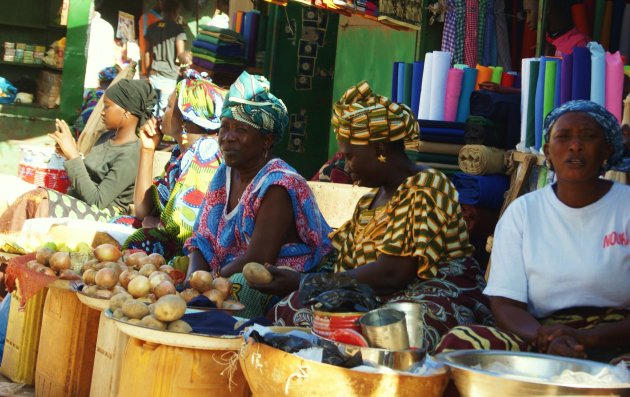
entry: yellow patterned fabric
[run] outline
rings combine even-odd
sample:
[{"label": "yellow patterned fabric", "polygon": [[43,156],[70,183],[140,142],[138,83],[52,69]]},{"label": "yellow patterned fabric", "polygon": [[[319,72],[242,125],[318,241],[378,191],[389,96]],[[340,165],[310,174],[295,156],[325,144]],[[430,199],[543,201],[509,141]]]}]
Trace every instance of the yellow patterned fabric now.
[{"label": "yellow patterned fabric", "polygon": [[469,243],[467,230],[459,203],[456,189],[445,175],[436,170],[428,169],[408,178],[398,189],[386,205],[375,209],[370,209],[371,204],[377,193],[377,188],[359,200],[352,219],[347,222],[332,234],[333,245],[339,252],[336,271],[344,271],[376,261],[380,253],[396,256],[412,256],[418,258],[417,276],[422,279],[431,279],[438,273],[438,264],[471,255],[474,249]]},{"label": "yellow patterned fabric", "polygon": [[364,81],[348,89],[337,103],[333,107],[332,124],[337,137],[344,139],[355,145],[365,145],[377,141],[391,142],[403,139],[412,139],[417,137],[419,128],[411,110],[408,106],[391,101],[387,98],[373,93],[367,82]]}]

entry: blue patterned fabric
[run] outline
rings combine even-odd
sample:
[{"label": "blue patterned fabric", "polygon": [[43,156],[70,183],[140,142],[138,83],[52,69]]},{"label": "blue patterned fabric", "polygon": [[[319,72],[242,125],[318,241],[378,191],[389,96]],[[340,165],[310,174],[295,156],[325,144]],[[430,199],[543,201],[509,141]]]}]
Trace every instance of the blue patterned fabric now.
[{"label": "blue patterned fabric", "polygon": [[613,151],[604,167],[605,172],[606,171],[616,166],[622,161],[624,153],[624,147],[621,128],[615,116],[602,106],[594,102],[586,100],[574,100],[566,103],[549,113],[544,122],[543,132],[545,137],[545,141],[549,142],[549,135],[554,124],[563,114],[571,112],[582,112],[587,114],[592,117],[602,128],[606,141],[613,147]]}]

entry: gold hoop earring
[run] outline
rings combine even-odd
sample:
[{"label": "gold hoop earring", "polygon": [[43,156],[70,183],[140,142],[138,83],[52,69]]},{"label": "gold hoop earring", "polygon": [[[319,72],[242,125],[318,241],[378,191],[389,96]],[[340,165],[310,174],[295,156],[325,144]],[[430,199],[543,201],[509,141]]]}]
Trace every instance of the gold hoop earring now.
[{"label": "gold hoop earring", "polygon": [[386,163],[387,159],[386,156],[382,155],[379,155],[377,158],[377,160],[381,163]]}]

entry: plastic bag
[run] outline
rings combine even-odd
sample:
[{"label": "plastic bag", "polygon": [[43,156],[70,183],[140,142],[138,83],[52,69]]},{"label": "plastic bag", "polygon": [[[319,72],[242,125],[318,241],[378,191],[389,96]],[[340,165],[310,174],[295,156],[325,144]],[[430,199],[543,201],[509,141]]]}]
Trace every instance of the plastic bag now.
[{"label": "plastic bag", "polygon": [[366,284],[358,283],[355,279],[340,273],[317,273],[304,276],[300,284],[299,293],[300,303],[305,307],[313,305],[316,309],[331,312],[366,312],[378,308],[380,304],[371,287]]},{"label": "plastic bag", "polygon": [[2,77],[0,77],[0,104],[12,104],[15,100],[17,93],[17,88],[10,83],[9,81]]}]

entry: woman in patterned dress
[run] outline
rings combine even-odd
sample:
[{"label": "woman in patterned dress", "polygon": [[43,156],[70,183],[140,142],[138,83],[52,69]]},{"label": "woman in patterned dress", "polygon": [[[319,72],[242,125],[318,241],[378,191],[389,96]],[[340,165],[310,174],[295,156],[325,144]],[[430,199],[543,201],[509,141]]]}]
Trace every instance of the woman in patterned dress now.
[{"label": "woman in patterned dress", "polygon": [[[418,125],[409,108],[373,93],[366,81],[349,89],[334,106],[332,122],[339,143],[340,151],[344,154],[354,183],[374,189],[359,201],[352,218],[332,234],[332,245],[339,251],[335,269],[371,286],[383,302],[417,302],[422,304],[426,346],[431,351],[444,333],[454,326],[476,322],[486,323],[491,317],[487,302],[481,292],[485,284],[480,268],[472,256],[473,249],[469,241],[456,190],[447,177],[437,170],[423,168],[410,160],[404,152],[404,140],[417,137]],[[297,293],[293,294],[274,307],[269,316],[279,324],[307,325],[312,316],[305,315],[297,300]],[[272,269],[276,284],[290,281],[282,270]],[[255,286],[264,290],[265,286]]]}]

